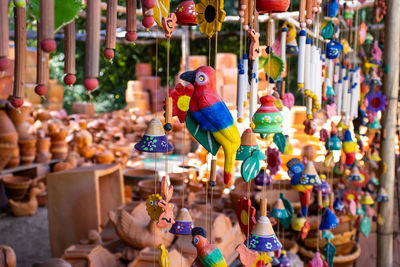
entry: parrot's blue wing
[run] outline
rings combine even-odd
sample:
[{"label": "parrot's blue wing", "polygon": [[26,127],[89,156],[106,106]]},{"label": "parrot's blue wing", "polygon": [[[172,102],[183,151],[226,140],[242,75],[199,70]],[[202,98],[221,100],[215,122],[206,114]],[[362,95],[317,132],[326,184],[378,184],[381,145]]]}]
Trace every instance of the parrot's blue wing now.
[{"label": "parrot's blue wing", "polygon": [[215,156],[217,153],[221,145],[217,142],[211,132],[203,129],[197,121],[193,119],[191,112],[190,111],[187,113],[186,120],[186,125],[188,130],[195,139],[209,152],[213,155]]}]

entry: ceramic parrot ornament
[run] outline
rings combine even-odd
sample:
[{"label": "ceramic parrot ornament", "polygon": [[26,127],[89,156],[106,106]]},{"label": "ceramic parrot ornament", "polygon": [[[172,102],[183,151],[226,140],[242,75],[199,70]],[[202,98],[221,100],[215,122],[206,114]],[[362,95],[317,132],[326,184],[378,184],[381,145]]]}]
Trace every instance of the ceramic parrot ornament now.
[{"label": "ceramic parrot ornament", "polygon": [[211,153],[215,155],[220,145],[222,145],[225,154],[224,171],[224,182],[228,185],[232,185],[234,178],[234,165],[236,157],[236,152],[240,145],[240,135],[232,116],[227,107],[220,97],[217,92],[215,70],[211,67],[207,66],[203,66],[193,71],[187,71],[180,75],[180,79],[193,84],[194,90],[190,100],[189,109],[186,117],[186,121],[189,132],[195,137],[197,141],[207,149]]},{"label": "ceramic parrot ornament", "polygon": [[355,161],[355,157],[357,149],[357,143],[353,141],[351,134],[352,133],[348,130],[346,130],[344,134],[344,137],[342,147],[344,154],[345,152],[346,159],[345,157],[345,162],[347,166],[351,166],[353,165]]},{"label": "ceramic parrot ornament", "polygon": [[209,243],[206,237],[206,232],[203,228],[199,227],[195,227],[192,231],[192,244],[196,247],[197,253],[197,257],[194,262],[199,262],[205,267],[227,267],[227,264],[220,250],[214,245]]}]

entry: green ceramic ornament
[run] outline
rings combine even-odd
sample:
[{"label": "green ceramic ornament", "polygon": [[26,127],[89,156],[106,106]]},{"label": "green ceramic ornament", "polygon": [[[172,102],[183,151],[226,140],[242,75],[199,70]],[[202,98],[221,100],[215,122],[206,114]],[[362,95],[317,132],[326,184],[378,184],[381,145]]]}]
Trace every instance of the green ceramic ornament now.
[{"label": "green ceramic ornament", "polygon": [[263,139],[267,134],[282,133],[282,127],[283,117],[281,113],[275,106],[274,103],[275,98],[271,95],[267,95],[260,98],[261,104],[260,108],[256,112],[253,116],[252,120],[253,122],[252,127],[254,133],[259,133]]},{"label": "green ceramic ornament", "polygon": [[328,21],[321,31],[321,34],[322,36],[325,40],[330,39],[331,39],[334,33],[334,26],[332,21]]},{"label": "green ceramic ornament", "polygon": [[285,206],[286,212],[288,216],[287,218],[281,219],[279,220],[280,224],[282,224],[283,225],[285,229],[287,229],[289,228],[291,223],[293,219],[294,214],[294,210],[290,202],[290,201],[285,198],[284,197],[283,193],[280,193],[280,198]]},{"label": "green ceramic ornament", "polygon": [[208,131],[206,131],[202,130],[199,126],[193,119],[189,112],[188,111],[186,118],[186,125],[188,130],[197,141],[209,152],[213,155],[215,156],[221,146],[215,139],[213,135]]},{"label": "green ceramic ornament", "polygon": [[383,127],[380,124],[378,117],[375,117],[373,122],[372,123],[368,123],[367,126],[369,129],[376,130],[380,129]]},{"label": "green ceramic ornament", "polygon": [[364,216],[364,217],[361,222],[360,226],[360,230],[364,236],[368,238],[369,235],[371,230],[371,221],[369,217],[368,216]]},{"label": "green ceramic ornament", "polygon": [[324,253],[327,262],[330,267],[333,267],[333,261],[336,251],[336,249],[334,245],[329,241],[328,241],[326,245],[325,244],[323,251],[324,249]]},{"label": "green ceramic ornament", "polygon": [[285,152],[286,144],[286,136],[281,133],[276,133],[273,138],[274,143],[276,144],[280,152],[283,153]]},{"label": "green ceramic ornament", "polygon": [[286,219],[288,216],[286,209],[281,198],[278,198],[278,199],[274,205],[272,210],[270,214],[270,217],[272,217],[276,218],[280,220],[281,219]]},{"label": "green ceramic ornament", "polygon": [[284,63],[282,59],[280,57],[276,56],[272,53],[267,57],[267,60],[265,61],[264,70],[268,78],[269,77],[273,79],[273,80],[277,80],[283,71],[284,69]]},{"label": "green ceramic ornament", "polygon": [[241,137],[241,144],[236,154],[236,160],[244,160],[251,156],[254,151],[259,150],[259,147],[256,140],[255,134],[253,133],[251,129],[246,129],[243,133]]},{"label": "green ceramic ornament", "polygon": [[328,231],[323,231],[322,234],[322,239],[326,239],[324,240],[329,241],[334,238],[334,234],[332,232]]},{"label": "green ceramic ornament", "polygon": [[255,178],[259,172],[260,170],[260,165],[259,161],[261,160],[265,160],[265,154],[260,151],[261,150],[257,150],[252,153],[252,155],[245,160],[244,161],[241,166],[241,174],[246,183],[247,182]]}]

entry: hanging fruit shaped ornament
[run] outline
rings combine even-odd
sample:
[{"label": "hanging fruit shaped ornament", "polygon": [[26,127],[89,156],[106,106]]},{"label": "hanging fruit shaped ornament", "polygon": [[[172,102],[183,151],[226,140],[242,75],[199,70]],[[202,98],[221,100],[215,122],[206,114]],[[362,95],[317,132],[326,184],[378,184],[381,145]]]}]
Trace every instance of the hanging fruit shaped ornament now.
[{"label": "hanging fruit shaped ornament", "polygon": [[117,17],[117,9],[118,1],[116,0],[107,0],[106,21],[106,28],[105,45],[105,49],[103,52],[104,57],[111,62],[114,56],[114,52],[116,45],[116,39]]},{"label": "hanging fruit shaped ornament", "polygon": [[241,137],[241,143],[239,148],[237,152],[236,153],[236,160],[245,160],[249,157],[250,157],[253,152],[260,149],[257,143],[256,137],[252,130],[248,127],[243,133]]},{"label": "hanging fruit shaped ornament", "polygon": [[167,153],[172,152],[173,148],[172,144],[168,142],[167,138],[164,131],[163,126],[160,120],[154,117],[150,122],[142,139],[135,145],[135,149],[143,152],[156,153]]},{"label": "hanging fruit shaped ornament", "polygon": [[40,30],[42,37],[40,44],[41,49],[45,52],[48,53],[52,52],[56,50],[56,43],[54,39],[54,0],[41,0],[40,3],[40,25],[39,23]]},{"label": "hanging fruit shaped ornament", "polygon": [[6,71],[11,65],[11,61],[8,59],[9,53],[9,31],[8,10],[8,1],[1,1],[0,4],[0,72]]},{"label": "hanging fruit shaped ornament", "polygon": [[64,77],[64,83],[67,85],[71,86],[75,83],[76,79],[75,74],[76,70],[75,69],[75,65],[76,39],[76,35],[75,20],[73,20],[64,27],[64,33],[65,37],[64,46],[64,56],[65,54],[64,63],[64,73],[66,74]]},{"label": "hanging fruit shaped ornament", "polygon": [[191,235],[192,231],[194,227],[193,223],[192,218],[189,212],[186,208],[181,208],[176,218],[174,223],[169,231],[171,233],[177,235]]},{"label": "hanging fruit shaped ornament", "polygon": [[177,24],[183,26],[192,26],[197,25],[196,18],[197,14],[195,10],[195,4],[193,0],[181,0],[177,7],[175,11],[175,14],[177,18]]},{"label": "hanging fruit shaped ornament", "polygon": [[267,95],[260,98],[261,104],[260,108],[256,111],[252,119],[253,123],[251,125],[254,133],[260,133],[261,137],[265,138],[267,134],[281,133],[282,131],[283,116],[275,106],[274,103],[275,98],[271,95]]},{"label": "hanging fruit shaped ornament", "polygon": [[142,2],[143,16],[142,23],[144,27],[148,30],[153,26],[155,21],[153,17],[154,13],[153,9],[156,5],[156,0],[143,0]]},{"label": "hanging fruit shaped ornament", "polygon": [[136,41],[137,37],[136,17],[137,1],[138,0],[126,0],[126,31],[125,38],[128,42],[132,42]]},{"label": "hanging fruit shaped ornament", "polygon": [[260,14],[269,13],[276,13],[283,12],[287,11],[290,5],[290,0],[256,0],[256,9]]}]

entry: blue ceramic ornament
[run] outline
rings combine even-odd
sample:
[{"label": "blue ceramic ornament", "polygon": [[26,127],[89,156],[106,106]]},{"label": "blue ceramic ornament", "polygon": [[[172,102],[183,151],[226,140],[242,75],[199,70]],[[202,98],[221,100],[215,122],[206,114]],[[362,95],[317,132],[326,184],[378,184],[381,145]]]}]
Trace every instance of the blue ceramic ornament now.
[{"label": "blue ceramic ornament", "polygon": [[271,179],[270,175],[267,174],[265,170],[267,169],[264,167],[262,167],[260,171],[257,175],[254,181],[257,186],[266,186],[270,185]]},{"label": "blue ceramic ornament", "polygon": [[306,164],[302,177],[300,179],[300,184],[305,185],[313,185],[311,186],[319,185],[321,184],[321,180],[316,170],[312,161],[308,161]]},{"label": "blue ceramic ornament", "polygon": [[262,252],[266,252],[275,251],[281,249],[282,245],[276,236],[271,223],[267,216],[261,216],[258,220],[251,234],[250,233],[249,239],[245,241],[245,245],[250,249]]},{"label": "blue ceramic ornament", "polygon": [[286,251],[283,250],[281,253],[281,256],[279,258],[279,264],[276,266],[281,267],[289,267],[291,266],[290,261],[286,254]]},{"label": "blue ceramic ornament", "polygon": [[192,231],[193,227],[194,229],[192,218],[189,212],[186,208],[182,208],[179,212],[175,220],[175,222],[172,226],[169,232],[173,234],[180,235],[191,235]]},{"label": "blue ceramic ornament", "polygon": [[272,210],[270,214],[271,217],[279,219],[283,219],[288,218],[288,215],[283,202],[281,198],[278,198],[274,205]]},{"label": "blue ceramic ornament", "polygon": [[292,185],[296,185],[299,184],[298,180],[299,180],[305,167],[304,166],[298,158],[294,158],[290,160],[289,160],[287,164],[288,172],[289,177],[291,177],[291,183]]},{"label": "blue ceramic ornament", "polygon": [[339,9],[339,5],[338,0],[331,0],[328,5],[328,10],[327,15],[332,18],[337,16]]},{"label": "blue ceramic ornament", "polygon": [[327,44],[326,53],[326,58],[331,59],[336,59],[339,55],[342,50],[343,50],[343,46],[339,42],[332,40]]},{"label": "blue ceramic ornament", "polygon": [[343,202],[342,202],[340,197],[336,197],[334,201],[333,207],[335,211],[340,212],[342,212],[344,208],[344,206]]},{"label": "blue ceramic ornament", "polygon": [[389,199],[388,195],[386,191],[383,187],[381,187],[377,195],[376,200],[378,202],[387,202]]},{"label": "blue ceramic ornament", "polygon": [[338,225],[338,221],[337,218],[334,213],[333,214],[329,208],[326,208],[321,218],[321,222],[319,226],[319,230],[329,230],[336,227]]},{"label": "blue ceramic ornament", "polygon": [[153,153],[166,153],[173,151],[173,147],[171,143],[168,142],[164,131],[163,126],[160,120],[154,117],[150,122],[142,139],[135,145],[135,149],[139,151]]}]

